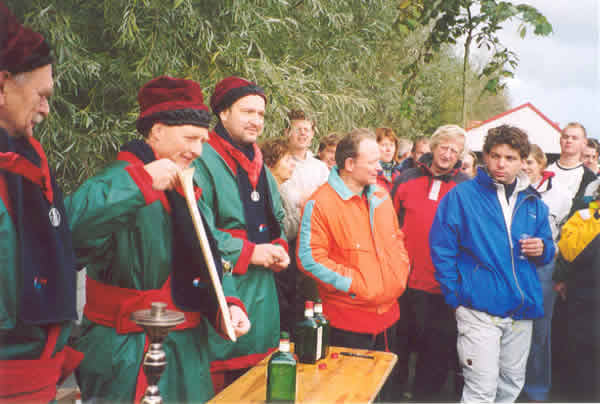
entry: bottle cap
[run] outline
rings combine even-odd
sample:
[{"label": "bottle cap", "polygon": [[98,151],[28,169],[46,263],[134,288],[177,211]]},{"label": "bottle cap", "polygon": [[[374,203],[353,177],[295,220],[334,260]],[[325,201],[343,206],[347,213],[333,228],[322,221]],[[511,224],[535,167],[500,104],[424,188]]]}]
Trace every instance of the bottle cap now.
[{"label": "bottle cap", "polygon": [[281,331],[280,335],[280,339],[285,340],[289,340],[290,336],[288,332],[284,331]]},{"label": "bottle cap", "polygon": [[313,301],[307,300],[305,303],[305,309],[313,309],[314,305]]}]

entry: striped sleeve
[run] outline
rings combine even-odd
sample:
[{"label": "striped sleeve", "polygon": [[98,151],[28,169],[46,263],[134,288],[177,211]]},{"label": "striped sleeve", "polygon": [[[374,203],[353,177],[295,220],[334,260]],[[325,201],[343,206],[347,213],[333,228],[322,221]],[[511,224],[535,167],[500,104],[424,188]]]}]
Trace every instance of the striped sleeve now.
[{"label": "striped sleeve", "polygon": [[314,200],[309,200],[305,206],[302,216],[298,240],[297,263],[300,270],[318,282],[321,286],[330,290],[336,290],[361,296],[365,296],[366,288],[359,276],[355,276],[357,271],[330,258],[329,254],[331,246],[330,241],[332,236],[328,228],[326,219]]}]

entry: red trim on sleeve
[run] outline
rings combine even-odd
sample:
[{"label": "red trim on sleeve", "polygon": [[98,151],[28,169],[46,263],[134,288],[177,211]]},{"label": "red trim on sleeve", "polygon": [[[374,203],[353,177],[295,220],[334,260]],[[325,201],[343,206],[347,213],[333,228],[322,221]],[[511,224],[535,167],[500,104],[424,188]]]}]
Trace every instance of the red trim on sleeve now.
[{"label": "red trim on sleeve", "polygon": [[236,297],[234,297],[228,296],[227,298],[226,296],[226,301],[228,304],[229,305],[233,305],[237,306],[242,309],[247,316],[248,316],[248,313],[246,308],[242,300]]},{"label": "red trim on sleeve", "polygon": [[256,244],[246,240],[244,240],[242,250],[234,268],[232,272],[238,275],[245,274],[247,271],[250,264],[250,260],[254,250]]},{"label": "red trim on sleeve", "polygon": [[[230,340],[226,333],[224,329],[223,320],[220,310],[217,314],[216,320],[214,324],[215,330],[223,339]],[[226,301],[229,305],[233,305],[237,306],[243,310],[247,317],[249,317],[247,311],[243,302],[239,299],[235,297],[226,297]]]},{"label": "red trim on sleeve", "polygon": [[250,265],[250,260],[256,244],[247,240],[247,232],[242,229],[218,229],[218,230],[229,233],[232,237],[242,239],[243,243],[242,250],[238,259],[235,266],[232,271],[234,274],[241,275],[246,273],[249,265]]},{"label": "red trim on sleeve", "polygon": [[277,238],[273,240],[272,239],[272,244],[278,244],[284,248],[287,254],[288,253],[289,255],[289,246],[286,240],[285,240],[281,238]]},{"label": "red trim on sleeve", "polygon": [[145,170],[143,162],[133,153],[125,151],[120,151],[117,157],[118,160],[127,162],[131,165],[126,166],[125,169],[136,184],[143,195],[147,206],[158,200],[160,201],[166,211],[170,214],[171,212],[171,208],[164,192],[155,190],[152,185],[152,178],[146,170]]}]

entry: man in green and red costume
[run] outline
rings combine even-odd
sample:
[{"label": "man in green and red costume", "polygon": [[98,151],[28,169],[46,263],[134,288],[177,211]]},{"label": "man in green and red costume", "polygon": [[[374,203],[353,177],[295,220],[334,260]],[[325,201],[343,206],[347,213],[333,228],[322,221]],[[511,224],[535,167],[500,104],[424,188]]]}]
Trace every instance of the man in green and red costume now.
[{"label": "man in green and red costume", "polygon": [[237,290],[249,313],[252,329],[235,344],[223,340],[214,336],[210,339],[211,349],[218,357],[211,367],[216,387],[229,384],[249,367],[253,366],[279,345],[279,308],[273,273],[285,269],[290,263],[282,228],[284,213],[275,179],[263,163],[262,156],[256,142],[264,127],[265,108],[267,99],[262,88],[242,78],[228,77],[217,84],[211,98],[211,107],[218,119],[201,159],[195,159],[195,181],[203,190],[202,199],[212,210],[216,229],[215,234],[221,253],[232,265],[232,271]]},{"label": "man in green and red costume", "polygon": [[[200,86],[194,81],[161,76],[147,83],[139,92],[140,114],[136,125],[143,138],[123,145],[115,163],[84,183],[65,203],[72,223],[74,244],[79,261],[87,266],[86,303],[82,325],[83,333],[73,344],[87,355],[76,373],[83,399],[111,402],[138,402],[145,390],[146,378],[139,368],[149,343],[142,329],[131,321],[131,313],[148,308],[153,301],[167,302],[167,308],[184,310],[186,321],[170,332],[163,344],[168,364],[159,382],[162,398],[168,402],[204,402],[214,395],[208,366],[212,357],[208,347],[209,321],[218,331],[223,328],[222,318],[212,288],[207,269],[177,177],[179,171],[188,167],[202,152],[203,143],[208,139],[208,128],[211,116],[204,104]],[[236,335],[242,335],[249,330],[250,324],[242,302],[236,297],[231,275],[223,275],[222,281]],[[222,273],[223,267],[210,226],[213,221],[210,211],[198,200],[198,206],[204,221],[217,269]],[[197,200],[203,191],[196,187],[195,193]]]},{"label": "man in green and red costume", "polygon": [[76,263],[61,191],[50,169],[42,146],[33,136],[34,127],[49,115],[49,99],[53,92],[52,59],[50,47],[41,35],[21,25],[4,4],[0,3],[0,401],[50,402],[55,398],[57,385],[68,376],[81,360],[83,355],[65,346],[71,330],[72,320],[76,320]]}]

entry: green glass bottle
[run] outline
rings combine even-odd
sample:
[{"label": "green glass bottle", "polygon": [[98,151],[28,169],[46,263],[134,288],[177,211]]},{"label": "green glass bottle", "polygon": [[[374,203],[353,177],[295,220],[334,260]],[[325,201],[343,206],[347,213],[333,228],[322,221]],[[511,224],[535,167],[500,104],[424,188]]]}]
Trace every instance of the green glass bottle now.
[{"label": "green glass bottle", "polygon": [[315,300],[314,312],[314,316],[317,323],[319,325],[322,327],[322,358],[326,358],[329,354],[330,341],[330,323],[328,319],[324,316],[322,304],[320,299]]},{"label": "green glass bottle", "polygon": [[311,301],[306,301],[305,306],[305,317],[303,320],[296,324],[295,335],[295,352],[298,358],[299,362],[313,364],[317,362],[322,356],[322,327],[318,325],[314,318],[313,305],[315,304]]},{"label": "green glass bottle", "polygon": [[290,342],[289,333],[282,331],[280,340],[279,351],[274,353],[269,360],[267,370],[267,391],[266,402],[279,402],[294,403],[296,395],[296,370],[297,366],[295,357],[290,351]]}]

